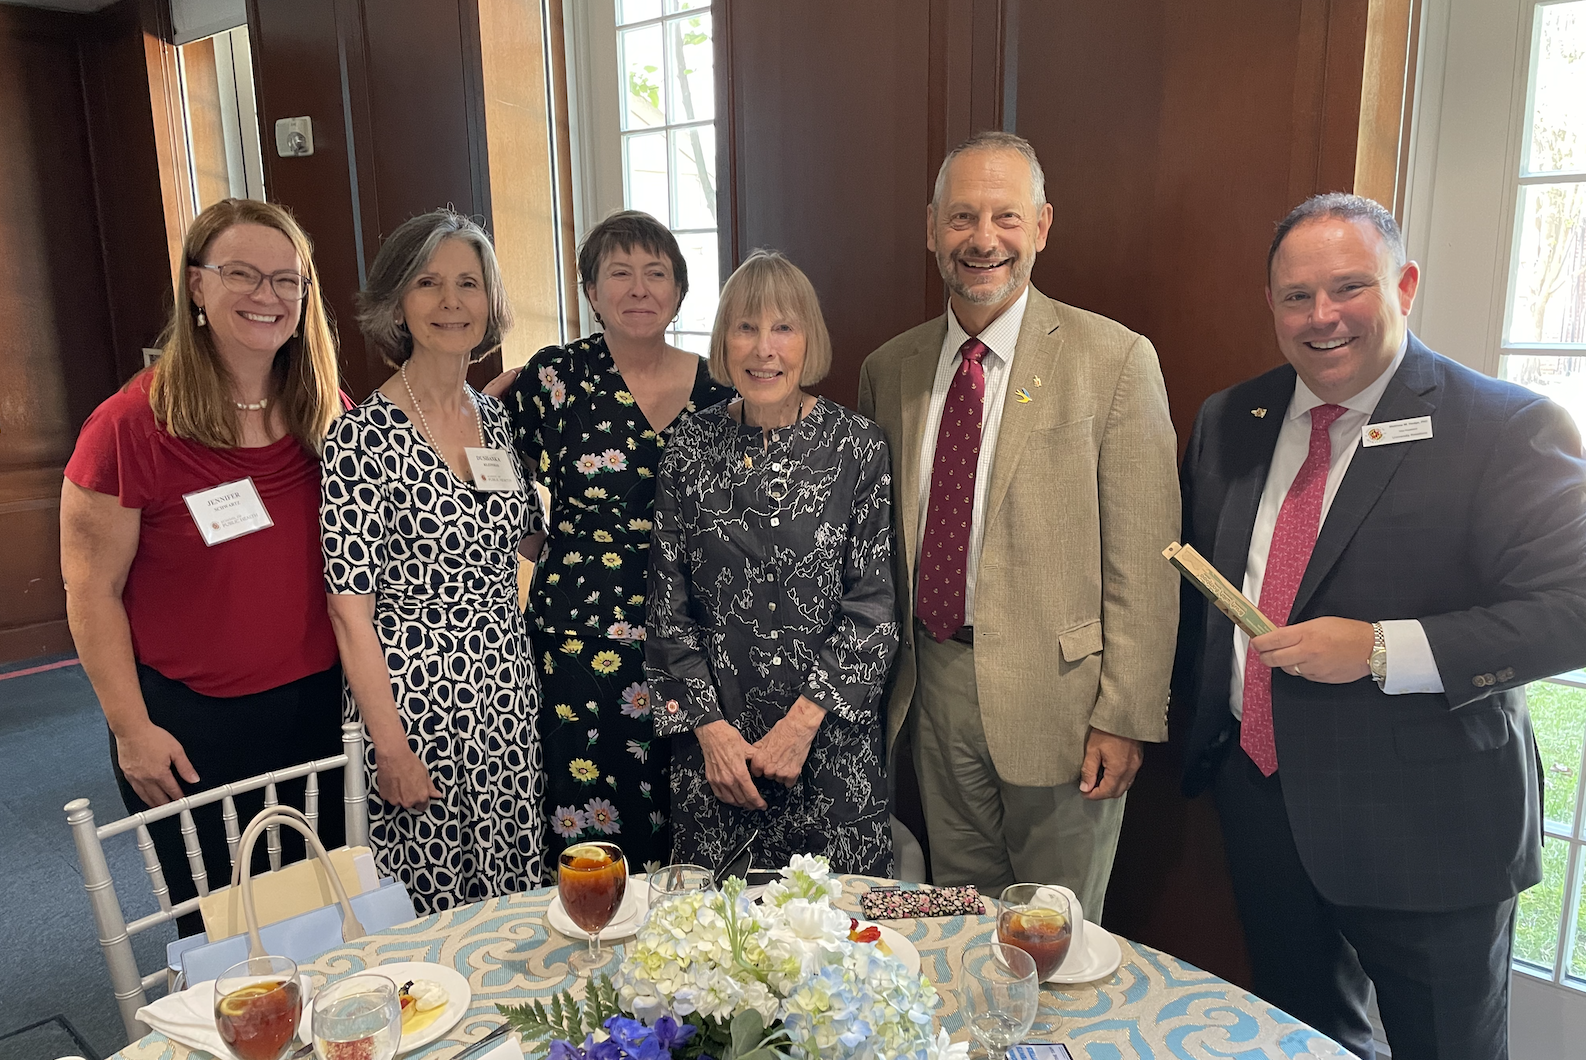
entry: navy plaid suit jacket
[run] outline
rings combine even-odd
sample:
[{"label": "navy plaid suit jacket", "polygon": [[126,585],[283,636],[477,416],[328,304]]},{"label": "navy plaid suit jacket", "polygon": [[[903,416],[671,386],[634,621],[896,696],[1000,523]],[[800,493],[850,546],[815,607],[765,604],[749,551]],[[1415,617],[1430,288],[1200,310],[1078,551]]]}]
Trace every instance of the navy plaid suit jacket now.
[{"label": "navy plaid suit jacket", "polygon": [[[1446,692],[1385,696],[1369,677],[1343,686],[1314,683],[1276,669],[1271,694],[1284,802],[1301,859],[1319,893],[1332,904],[1436,912],[1505,900],[1540,880],[1540,771],[1524,691],[1526,683],[1586,664],[1586,464],[1575,425],[1561,407],[1519,386],[1485,377],[1427,349],[1415,336],[1370,421],[1374,423],[1430,415],[1434,438],[1358,450],[1327,514],[1288,621],[1334,616],[1363,620],[1419,619],[1424,627]],[[1287,364],[1209,398],[1200,411],[1182,464],[1183,536],[1236,585],[1241,585],[1260,495],[1296,378]],[[1194,712],[1185,760],[1184,791],[1192,796],[1205,787],[1228,742],[1233,624],[1185,585],[1173,702]]]}]

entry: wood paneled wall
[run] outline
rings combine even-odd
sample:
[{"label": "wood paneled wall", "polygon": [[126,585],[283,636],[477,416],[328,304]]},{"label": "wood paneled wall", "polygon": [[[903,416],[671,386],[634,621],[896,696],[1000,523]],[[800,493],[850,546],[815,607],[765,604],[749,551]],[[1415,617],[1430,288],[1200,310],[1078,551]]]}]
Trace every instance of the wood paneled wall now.
[{"label": "wood paneled wall", "polygon": [[0,661],[70,649],[59,568],[58,507],[62,471],[86,416],[141,364],[141,348],[156,339],[170,306],[170,289],[142,34],[135,0],[124,1],[92,16],[0,6],[0,246],[5,247],[5,267],[0,269],[0,428],[0,591]]},{"label": "wood paneled wall", "polygon": [[[732,221],[723,273],[756,246],[780,247],[807,271],[819,292],[834,342],[834,368],[823,389],[850,403],[862,358],[887,338],[942,311],[943,289],[924,243],[925,211],[937,167],[948,148],[981,128],[1006,128],[1030,139],[1042,160],[1056,220],[1033,281],[1051,297],[1111,316],[1154,340],[1182,441],[1206,396],[1280,362],[1263,296],[1265,253],[1275,222],[1296,202],[1318,191],[1391,188],[1396,177],[1413,5],[1405,0],[1205,0],[1194,5],[1164,0],[809,0],[797,4],[717,0],[717,74],[727,126],[720,138],[724,213]],[[1209,801],[1180,798],[1176,744],[1152,748],[1130,800],[1108,902],[1107,925],[1233,979],[1247,980],[1247,966],[1223,862],[1219,830]]]},{"label": "wood paneled wall", "polygon": [[[345,387],[360,399],[388,376],[391,370],[366,350],[355,321],[354,299],[385,235],[412,216],[447,205],[492,227],[491,150],[512,178],[495,192],[511,198],[502,214],[508,229],[494,234],[507,258],[543,260],[545,266],[530,284],[512,290],[534,334],[553,340],[542,325],[556,314],[555,244],[551,232],[552,181],[545,121],[544,74],[539,55],[519,56],[520,66],[508,68],[500,51],[504,38],[540,48],[539,4],[498,0],[248,0],[249,24],[264,148],[266,196],[290,208],[314,240],[321,284],[338,326]],[[282,158],[275,152],[273,132],[276,119],[307,115],[313,120],[315,154],[305,158]],[[538,106],[539,151],[528,141],[514,105]],[[469,373],[478,386],[500,370],[501,356],[493,354]],[[492,38],[481,40],[481,17],[490,21]]]}]

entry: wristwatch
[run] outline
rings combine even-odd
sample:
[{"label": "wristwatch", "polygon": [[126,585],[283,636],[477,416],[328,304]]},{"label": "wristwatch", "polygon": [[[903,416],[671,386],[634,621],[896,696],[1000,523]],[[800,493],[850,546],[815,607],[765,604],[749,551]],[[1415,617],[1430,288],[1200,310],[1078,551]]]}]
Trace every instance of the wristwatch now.
[{"label": "wristwatch", "polygon": [[1369,657],[1368,664],[1371,676],[1380,689],[1383,686],[1387,676],[1387,647],[1384,631],[1381,623],[1372,623],[1373,641],[1373,647]]}]

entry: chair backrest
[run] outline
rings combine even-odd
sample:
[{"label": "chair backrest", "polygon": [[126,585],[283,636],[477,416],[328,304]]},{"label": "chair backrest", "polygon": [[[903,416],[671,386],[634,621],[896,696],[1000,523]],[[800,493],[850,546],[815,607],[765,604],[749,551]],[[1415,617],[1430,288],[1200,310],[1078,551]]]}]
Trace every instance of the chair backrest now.
[{"label": "chair backrest", "polygon": [[[368,810],[362,727],[355,722],[342,725],[343,754],[216,787],[98,827],[88,799],[77,799],[64,806],[72,830],[87,892],[118,1005],[131,1042],[143,1037],[150,1029],[134,1016],[147,1002],[146,990],[166,980],[165,966],[144,976],[137,969],[131,937],[196,910],[210,889],[191,810],[220,802],[231,861],[235,864],[240,838],[234,797],[263,788],[265,807],[279,805],[276,785],[306,776],[305,815],[318,832],[319,774],[350,765],[343,772],[343,806],[347,846],[363,846],[368,844]],[[124,915],[102,846],[104,839],[134,830],[145,871],[160,910],[129,923]],[[197,896],[174,905],[147,825],[172,817],[180,817],[180,831]],[[266,840],[271,870],[281,868],[279,825],[271,826]]]}]

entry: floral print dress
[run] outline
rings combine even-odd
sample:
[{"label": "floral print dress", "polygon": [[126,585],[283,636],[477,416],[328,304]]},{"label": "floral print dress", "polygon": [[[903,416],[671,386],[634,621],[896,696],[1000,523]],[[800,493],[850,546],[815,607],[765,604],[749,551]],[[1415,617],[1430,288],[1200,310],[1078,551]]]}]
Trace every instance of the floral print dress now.
[{"label": "floral print dress", "polygon": [[[657,736],[673,737],[672,803],[676,860],[714,867],[755,831],[752,864],[774,869],[800,853],[825,853],[834,871],[890,877],[893,863],[885,769],[882,690],[900,639],[894,597],[889,452],[879,426],[823,397],[799,423],[774,431],[767,449],[760,428],[735,423],[724,404],[703,411],[681,426],[662,465],[656,499],[647,662]],[[791,788],[757,777],[767,810],[748,812],[715,797],[694,729],[720,719],[732,723],[751,744],[765,736],[802,694],[826,710],[797,782]]]},{"label": "floral print dress", "polygon": [[655,739],[644,666],[646,584],[657,467],[672,432],[690,413],[729,397],[731,391],[712,382],[702,359],[688,403],[673,423],[655,431],[629,392],[601,334],[560,347],[545,347],[529,361],[504,399],[512,416],[515,443],[524,463],[550,491],[552,498],[547,540],[536,569],[531,598],[531,637],[542,686],[540,725],[547,771],[548,861],[578,840],[605,839],[621,845],[633,870],[671,862],[672,835],[669,820],[669,741]]}]

